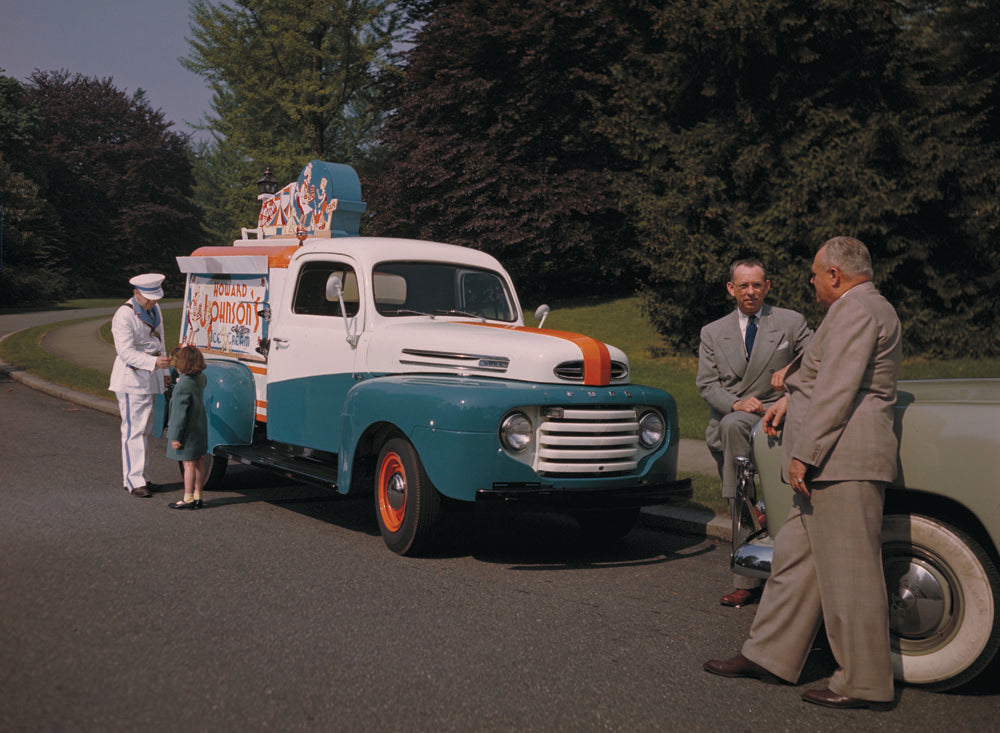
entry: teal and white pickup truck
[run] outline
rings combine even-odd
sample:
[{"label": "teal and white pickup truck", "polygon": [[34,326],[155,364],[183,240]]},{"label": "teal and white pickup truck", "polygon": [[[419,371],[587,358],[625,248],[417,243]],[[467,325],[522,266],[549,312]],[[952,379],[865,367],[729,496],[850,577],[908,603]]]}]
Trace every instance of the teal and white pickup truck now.
[{"label": "teal and white pickup truck", "polygon": [[433,242],[356,236],[363,207],[357,176],[351,167],[313,160],[294,183],[264,199],[255,239],[245,235],[231,246],[204,247],[177,261],[187,280],[180,342],[197,346],[205,353],[212,481],[218,481],[228,461],[251,464],[346,493],[371,492],[383,539],[395,553],[417,553],[433,538],[441,511],[452,503],[497,501],[571,513],[588,533],[620,537],[635,524],[640,506],[691,497],[690,480],[677,480],[678,429],[676,403],[667,392],[630,383],[629,361],[621,350],[582,335],[526,326],[510,276],[493,257],[477,250]]},{"label": "teal and white pickup truck", "polygon": [[[895,426],[899,442],[898,480],[887,489],[883,525],[883,561],[889,597],[894,672],[898,680],[938,690],[954,689],[978,676],[993,662],[1000,647],[1000,482],[994,461],[1000,451],[1000,379],[960,379],[899,381]],[[734,524],[733,571],[765,579],[771,570],[772,540],[791,507],[794,492],[780,478],[780,441],[770,439],[758,425],[751,444],[752,455],[746,470],[757,472],[758,494],[766,506],[767,528],[761,527],[749,510]]]}]

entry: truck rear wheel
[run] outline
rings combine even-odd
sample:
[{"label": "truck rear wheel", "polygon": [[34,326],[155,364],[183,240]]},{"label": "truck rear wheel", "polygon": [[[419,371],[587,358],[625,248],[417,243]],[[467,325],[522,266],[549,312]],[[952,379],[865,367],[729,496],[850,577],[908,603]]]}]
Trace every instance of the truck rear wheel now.
[{"label": "truck rear wheel", "polygon": [[[204,458],[206,475],[205,490],[214,490],[219,488],[225,476],[228,462],[226,458],[209,453]],[[178,465],[182,480],[183,482],[184,471],[183,462],[178,460]]]},{"label": "truck rear wheel", "polygon": [[385,441],[377,462],[375,481],[375,508],[380,531],[387,546],[394,552],[401,555],[417,554],[428,545],[434,533],[440,513],[440,496],[426,474],[416,451],[406,438],[396,437]]}]

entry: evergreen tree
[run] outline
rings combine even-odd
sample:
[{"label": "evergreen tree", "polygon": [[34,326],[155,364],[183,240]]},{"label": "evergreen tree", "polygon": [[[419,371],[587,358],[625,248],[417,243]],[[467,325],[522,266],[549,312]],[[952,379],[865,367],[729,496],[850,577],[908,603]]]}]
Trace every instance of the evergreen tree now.
[{"label": "evergreen tree", "polygon": [[282,185],[295,179],[308,160],[319,159],[350,164],[363,173],[372,170],[380,161],[372,140],[382,120],[379,71],[386,63],[397,35],[400,12],[392,0],[336,0],[332,2],[293,2],[289,0],[240,0],[232,5],[196,0],[190,6],[191,54],[180,63],[207,80],[213,91],[213,113],[206,126],[213,136],[213,145],[201,151],[199,168],[212,178],[200,184],[206,205],[217,213],[209,225],[212,232],[225,231],[224,240],[238,238],[240,227],[254,225],[258,211],[256,182],[268,166]]},{"label": "evergreen tree", "polygon": [[[976,183],[961,176],[984,152],[975,133],[983,121],[975,106],[983,91],[929,84],[917,66],[936,59],[915,59],[917,17],[900,15],[898,5],[888,0],[827,0],[821,3],[767,0],[751,4],[721,0],[660,2],[649,12],[649,30],[617,69],[620,93],[603,129],[622,141],[625,154],[637,164],[624,194],[639,226],[649,278],[643,290],[645,310],[669,343],[680,349],[696,349],[700,326],[730,309],[723,287],[730,261],[747,254],[762,255],[774,280],[773,301],[805,311],[814,324],[822,316],[805,281],[815,246],[837,233],[857,236],[868,244],[876,264],[876,280],[900,311],[911,351],[948,351],[958,344],[948,336],[967,330],[984,315],[971,294],[985,284],[971,282],[964,261],[983,252],[983,239],[970,236],[962,217]],[[988,342],[972,345],[960,337],[971,352],[989,350]]]},{"label": "evergreen tree", "polygon": [[623,164],[611,140],[594,128],[594,112],[611,93],[607,67],[626,50],[626,3],[595,0],[567,3],[550,0],[460,0],[453,2],[407,2],[419,25],[393,82],[392,111],[381,139],[392,162],[366,189],[372,215],[371,228],[378,233],[444,241],[479,248],[497,256],[511,272],[523,294],[531,297],[606,294],[630,283],[633,242],[630,225],[618,209],[613,181]]}]

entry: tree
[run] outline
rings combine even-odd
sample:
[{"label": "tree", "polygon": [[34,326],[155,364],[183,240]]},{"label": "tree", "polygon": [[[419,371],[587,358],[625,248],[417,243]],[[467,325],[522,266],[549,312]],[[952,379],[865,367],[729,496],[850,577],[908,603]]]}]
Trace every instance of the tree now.
[{"label": "tree", "polygon": [[65,236],[62,248],[73,275],[64,294],[84,296],[120,292],[128,277],[144,270],[175,271],[174,256],[187,253],[199,243],[199,211],[191,200],[192,182],[187,136],[172,132],[161,111],[152,109],[141,90],[130,97],[116,88],[110,78],[100,80],[64,71],[36,72],[29,79],[26,96],[41,114],[39,134],[29,156],[34,177],[44,198],[53,206]]},{"label": "tree", "polygon": [[255,182],[268,166],[281,183],[292,181],[308,161],[315,158],[351,164],[363,173],[379,163],[372,139],[382,119],[381,88],[377,77],[396,38],[400,12],[392,0],[343,0],[303,3],[290,0],[239,0],[233,5],[196,0],[191,5],[191,54],[180,62],[188,69],[206,78],[213,91],[213,116],[206,125],[215,138],[212,148],[202,152],[203,163],[214,170],[216,200],[209,206],[228,215],[226,220],[214,223],[229,232],[229,239],[249,222],[256,222]]},{"label": "tree", "polygon": [[41,197],[37,184],[28,175],[31,169],[28,153],[37,141],[40,118],[38,110],[28,99],[23,85],[15,79],[0,75],[0,211],[2,215],[2,230],[0,234],[0,304],[5,306],[34,304],[50,300],[65,287],[66,264],[61,254],[62,233],[55,210]]},{"label": "tree", "polygon": [[594,127],[594,112],[611,93],[607,67],[626,49],[627,3],[596,0],[568,3],[553,0],[511,1],[459,0],[455,2],[407,2],[419,24],[392,81],[391,112],[380,139],[392,162],[366,186],[373,229],[379,233],[451,242],[486,250],[502,260],[529,298],[547,291],[549,296],[608,294],[630,284],[633,241],[630,225],[618,209],[613,182],[623,163],[612,141]]},{"label": "tree", "polygon": [[[996,159],[977,137],[983,121],[977,106],[984,88],[969,91],[953,75],[945,85],[931,86],[918,67],[941,58],[920,59],[914,29],[919,23],[889,0],[830,0],[820,3],[766,0],[751,4],[723,0],[660,2],[649,13],[648,28],[615,71],[620,82],[613,114],[603,119],[603,130],[622,142],[623,154],[635,162],[634,174],[622,193],[638,224],[649,277],[643,292],[645,311],[671,345],[683,350],[696,348],[700,326],[729,309],[723,288],[729,263],[743,254],[761,254],[770,267],[775,302],[805,310],[815,324],[821,316],[804,279],[816,245],[836,234],[856,235],[869,245],[876,263],[876,279],[903,316],[909,350],[933,353],[973,346],[966,337],[976,324],[991,320],[974,299],[989,284],[974,276],[967,263],[989,253],[987,243],[967,227],[966,208],[988,176],[978,158]],[[960,172],[968,166],[982,174],[969,183]],[[981,353],[992,347],[981,339],[972,348]]]}]

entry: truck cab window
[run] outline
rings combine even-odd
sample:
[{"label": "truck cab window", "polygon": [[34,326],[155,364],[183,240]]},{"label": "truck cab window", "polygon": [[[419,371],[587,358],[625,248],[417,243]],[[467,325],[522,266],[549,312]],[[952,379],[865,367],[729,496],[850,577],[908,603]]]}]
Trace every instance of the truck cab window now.
[{"label": "truck cab window", "polygon": [[299,272],[293,303],[293,312],[297,314],[342,317],[340,304],[338,300],[327,301],[326,296],[326,285],[330,275],[335,274],[339,276],[343,284],[344,302],[348,317],[354,317],[359,311],[359,292],[357,278],[353,269],[341,263],[325,262],[306,263]]},{"label": "truck cab window", "polygon": [[446,263],[404,262],[380,262],[374,269],[376,310],[383,316],[408,316],[416,314],[472,316],[507,322],[515,321],[517,317],[512,298],[503,279],[496,272]]}]

